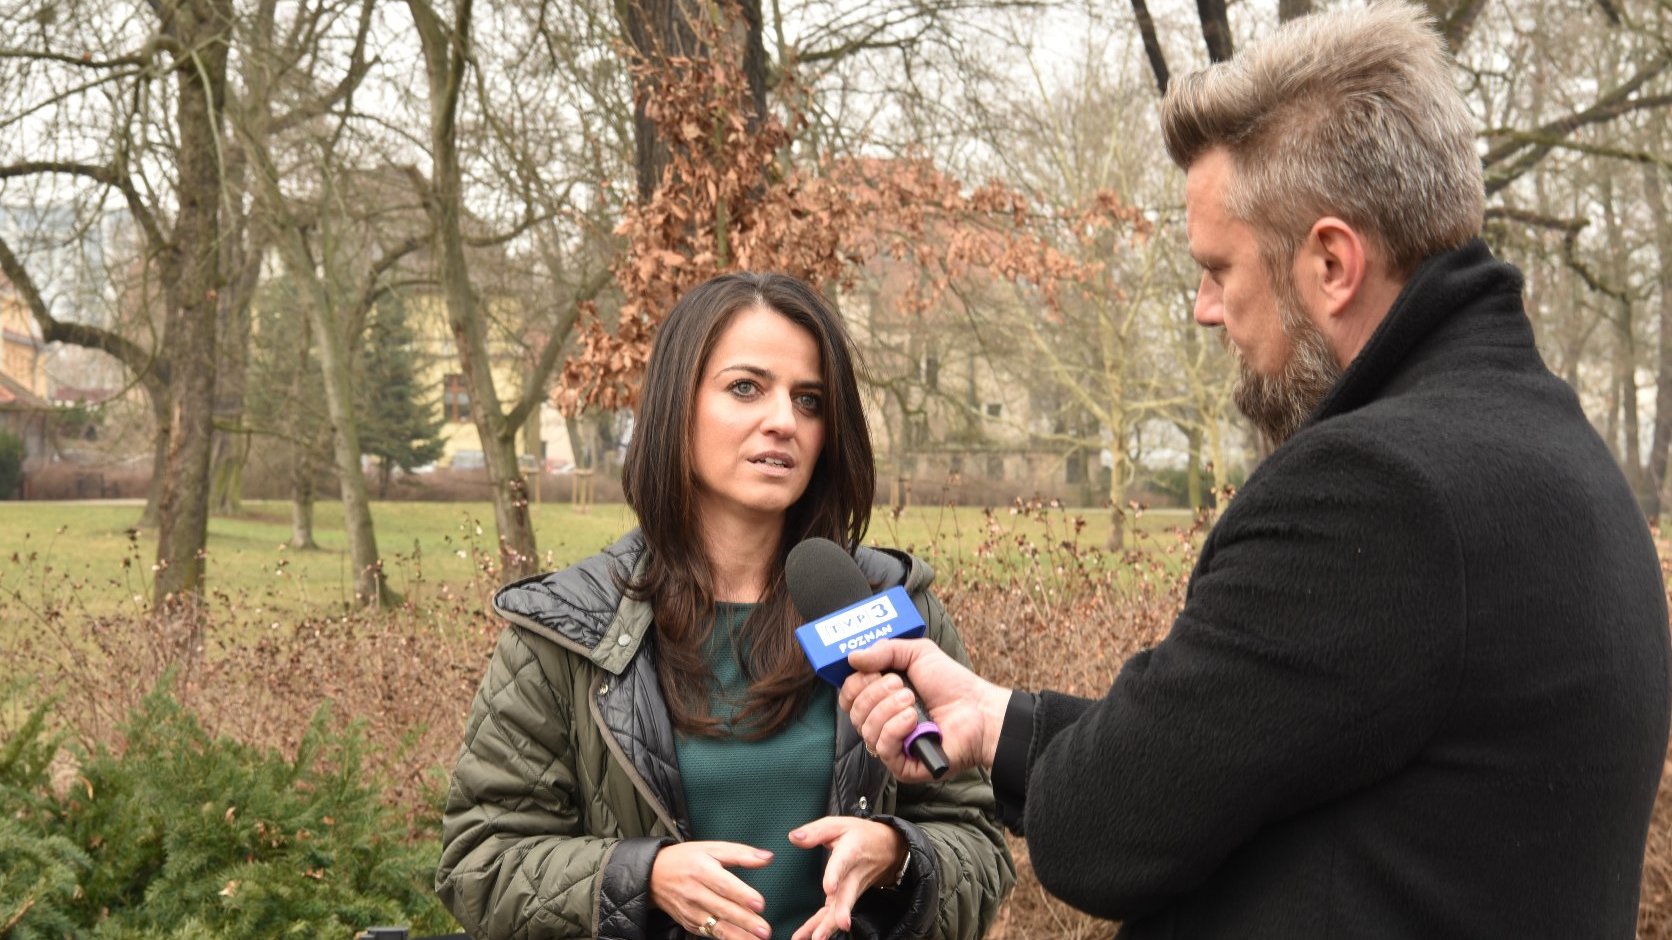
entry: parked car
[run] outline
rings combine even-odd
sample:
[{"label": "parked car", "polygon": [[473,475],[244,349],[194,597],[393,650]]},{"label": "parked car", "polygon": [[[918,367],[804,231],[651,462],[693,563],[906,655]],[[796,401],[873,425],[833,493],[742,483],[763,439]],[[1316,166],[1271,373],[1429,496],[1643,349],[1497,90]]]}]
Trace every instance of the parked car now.
[{"label": "parked car", "polygon": [[452,455],[449,462],[450,470],[479,470],[485,468],[485,456],[482,450],[459,450]]}]

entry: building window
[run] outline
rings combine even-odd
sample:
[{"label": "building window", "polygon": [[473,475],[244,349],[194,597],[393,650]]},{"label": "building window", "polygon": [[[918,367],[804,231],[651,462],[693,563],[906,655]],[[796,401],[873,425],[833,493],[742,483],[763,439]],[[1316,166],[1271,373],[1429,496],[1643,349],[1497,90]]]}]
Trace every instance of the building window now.
[{"label": "building window", "polygon": [[997,418],[1001,416],[1002,412],[1002,403],[987,403],[985,406],[985,413],[988,418]]},{"label": "building window", "polygon": [[987,456],[987,479],[996,481],[1004,479],[1004,459],[1002,455],[992,454]]},{"label": "building window", "polygon": [[444,377],[443,408],[446,420],[461,423],[469,419],[470,400],[464,376],[460,374],[449,374]]}]

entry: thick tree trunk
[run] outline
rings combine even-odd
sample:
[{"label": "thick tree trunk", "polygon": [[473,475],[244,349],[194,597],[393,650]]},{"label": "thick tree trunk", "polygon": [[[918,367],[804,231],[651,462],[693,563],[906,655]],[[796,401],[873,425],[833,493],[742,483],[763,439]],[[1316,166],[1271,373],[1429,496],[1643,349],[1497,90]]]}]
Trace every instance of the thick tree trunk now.
[{"label": "thick tree trunk", "polygon": [[[705,15],[703,0],[624,0],[617,6],[632,49],[647,62],[661,62],[676,56],[698,57],[709,53],[693,26],[694,18]],[[750,127],[757,127],[766,112],[766,67],[761,0],[740,0],[741,19],[727,40],[737,46],[732,53],[740,57],[754,104],[753,114],[746,116]],[[669,151],[644,111],[646,102],[657,93],[654,85],[634,87],[635,172],[640,202],[648,201],[658,186],[669,161]]]},{"label": "thick tree trunk", "polygon": [[[700,15],[693,0],[625,0],[619,5],[628,39],[634,51],[647,61],[656,62],[677,56],[695,56],[701,52],[701,45],[692,27],[692,16]],[[639,202],[647,202],[653,194],[669,161],[669,149],[657,134],[654,124],[646,114],[646,104],[656,92],[654,86],[634,88],[635,168]]]},{"label": "thick tree trunk", "polygon": [[164,334],[170,350],[174,393],[169,453],[159,505],[159,541],[153,603],[160,612],[182,605],[194,606],[201,598],[205,581],[209,463],[216,373],[217,297],[223,286],[220,268],[220,121],[224,103],[228,34],[233,15],[231,0],[189,0],[174,8],[167,26],[181,49],[190,51],[175,66],[178,89],[179,206],[173,241],[179,264],[178,288],[171,302]]}]

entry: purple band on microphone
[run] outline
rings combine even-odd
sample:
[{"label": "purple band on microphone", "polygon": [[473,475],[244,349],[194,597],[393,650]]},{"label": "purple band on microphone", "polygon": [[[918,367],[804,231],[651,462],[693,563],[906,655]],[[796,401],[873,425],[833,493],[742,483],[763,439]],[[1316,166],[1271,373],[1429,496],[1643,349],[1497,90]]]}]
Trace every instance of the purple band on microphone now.
[{"label": "purple band on microphone", "polygon": [[941,733],[939,725],[932,721],[924,721],[919,723],[913,731],[905,739],[902,746],[902,752],[910,756],[912,744],[921,736],[932,733],[938,737]]}]

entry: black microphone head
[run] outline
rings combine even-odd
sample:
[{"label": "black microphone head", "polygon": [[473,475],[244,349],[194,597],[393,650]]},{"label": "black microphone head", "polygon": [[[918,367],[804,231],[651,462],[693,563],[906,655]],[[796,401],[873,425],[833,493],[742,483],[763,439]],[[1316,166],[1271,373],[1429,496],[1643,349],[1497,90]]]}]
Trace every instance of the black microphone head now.
[{"label": "black microphone head", "polygon": [[816,537],[807,539],[794,546],[788,554],[785,565],[786,582],[793,603],[803,620],[812,621],[870,597],[874,592],[853,558],[837,544],[827,539]]}]

